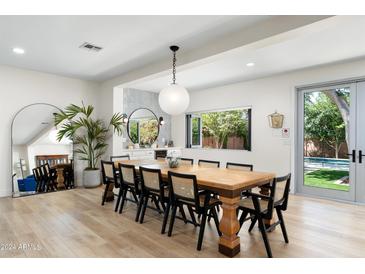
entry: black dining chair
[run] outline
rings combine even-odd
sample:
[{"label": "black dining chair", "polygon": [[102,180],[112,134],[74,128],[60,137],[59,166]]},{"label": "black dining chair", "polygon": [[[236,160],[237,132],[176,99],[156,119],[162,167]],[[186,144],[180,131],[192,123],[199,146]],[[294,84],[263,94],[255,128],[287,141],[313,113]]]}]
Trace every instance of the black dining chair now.
[{"label": "black dining chair", "polygon": [[[257,221],[263,239],[268,257],[272,258],[272,252],[267,235],[267,231],[271,231],[275,226],[280,225],[285,242],[289,242],[282,212],[287,209],[290,187],[291,173],[285,176],[276,178],[270,183],[267,186],[269,190],[269,195],[263,195],[247,191],[243,194],[248,198],[240,200],[238,209],[243,212],[242,213],[239,220],[241,228],[244,222],[251,219],[251,224],[248,231],[251,232]],[[272,217],[274,208],[275,209],[279,220],[268,227],[264,225],[264,220],[270,220]],[[250,217],[246,217],[250,214]]]},{"label": "black dining chair", "polygon": [[139,168],[141,184],[141,193],[139,203],[135,220],[137,222],[143,223],[148,201],[150,198],[154,202],[158,211],[161,212],[161,206],[164,213],[165,213],[167,209],[166,205],[168,204],[169,198],[169,194],[168,185],[162,181],[161,169],[156,169],[140,166]]},{"label": "black dining chair", "polygon": [[204,167],[214,167],[218,168],[220,167],[220,163],[219,161],[203,160],[200,159],[198,162],[198,165]]},{"label": "black dining chair", "polygon": [[188,158],[180,158],[180,162],[183,164],[188,164],[193,165],[194,161],[194,159]]},{"label": "black dining chair", "polygon": [[[168,236],[171,237],[176,216],[177,207],[178,209],[185,205],[193,209],[196,213],[201,215],[202,217],[200,224],[199,238],[198,239],[197,250],[201,250],[207,218],[209,216],[213,217],[219,236],[221,236],[221,233],[219,229],[219,221],[216,206],[220,204],[220,201],[214,198],[208,190],[199,191],[196,176],[188,174],[182,174],[169,171],[168,173],[170,193],[169,205],[171,205],[172,210],[168,233]],[[168,212],[165,212],[164,223],[163,227],[166,225]]]},{"label": "black dining chair", "polygon": [[124,154],[126,155],[114,156],[110,156],[110,161],[114,162],[112,161],[125,160],[130,160],[130,155],[128,154]]},{"label": "black dining chair", "polygon": [[35,168],[33,168],[32,171],[34,177],[36,182],[36,191],[39,192],[43,191],[44,186],[44,182],[42,177],[41,174],[41,170],[40,172],[39,167]]},{"label": "black dining chair", "polygon": [[65,187],[67,189],[71,189],[75,187],[74,180],[74,170],[72,164],[65,166],[63,170],[63,174]]},{"label": "black dining chair", "polygon": [[49,164],[47,163],[41,166],[40,167],[41,175],[43,179],[44,183],[44,191],[46,192],[51,191],[49,190],[56,191],[57,189],[57,172],[54,168],[50,168]]},{"label": "black dining chair", "polygon": [[138,196],[140,195],[139,179],[136,172],[135,167],[134,165],[124,164],[119,163],[118,166],[119,174],[120,188],[115,208],[115,212],[119,211],[118,210],[119,205],[120,203],[119,214],[121,214],[122,213],[125,202],[127,199],[127,194],[128,192],[132,194],[134,200],[130,200],[138,204],[139,202]]},{"label": "black dining chair", "polygon": [[229,169],[239,170],[246,171],[253,171],[253,165],[251,164],[245,164],[239,163],[227,162],[226,164],[226,168]]},{"label": "black dining chair", "polygon": [[103,206],[105,203],[107,197],[107,193],[110,187],[110,186],[114,186],[115,188],[119,188],[119,183],[118,181],[116,169],[114,165],[114,162],[110,161],[103,161],[102,159],[101,163],[102,177],[103,183],[105,186],[105,188],[103,196],[101,205]]}]

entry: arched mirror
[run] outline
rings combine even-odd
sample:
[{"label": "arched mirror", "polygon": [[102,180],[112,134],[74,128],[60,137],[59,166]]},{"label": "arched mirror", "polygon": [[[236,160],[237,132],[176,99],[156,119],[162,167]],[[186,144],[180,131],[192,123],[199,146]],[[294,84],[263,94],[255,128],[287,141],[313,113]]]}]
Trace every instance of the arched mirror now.
[{"label": "arched mirror", "polygon": [[157,140],[159,133],[159,121],[155,113],[150,110],[146,108],[140,108],[133,111],[130,115],[128,121],[127,127],[129,139],[135,144],[139,144],[140,147],[149,147]]},{"label": "arched mirror", "polygon": [[12,156],[11,162],[12,172],[12,183],[13,197],[17,197],[30,195],[73,188],[74,184],[73,159],[73,144],[71,140],[67,139],[57,140],[57,129],[54,125],[53,114],[59,111],[58,107],[44,103],[36,103],[23,108],[13,117],[11,132]]}]

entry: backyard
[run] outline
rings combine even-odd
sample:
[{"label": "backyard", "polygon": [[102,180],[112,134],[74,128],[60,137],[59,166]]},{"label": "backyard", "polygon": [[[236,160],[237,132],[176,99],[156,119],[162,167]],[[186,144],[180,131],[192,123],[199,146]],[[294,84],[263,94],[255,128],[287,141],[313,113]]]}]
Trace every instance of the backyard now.
[{"label": "backyard", "polygon": [[349,184],[344,183],[341,179],[344,178],[348,178],[349,173],[348,171],[328,169],[320,169],[318,170],[312,171],[305,173],[304,177],[305,183],[305,185],[309,186],[316,187],[331,189],[345,191],[349,191]]},{"label": "backyard", "polygon": [[348,152],[348,130],[349,108],[349,101],[350,93],[348,89],[344,88],[343,89],[327,90],[307,93],[303,96],[305,101],[304,108],[304,129],[305,133],[304,148],[304,185],[314,187],[345,191],[349,191],[349,162],[347,154]]}]

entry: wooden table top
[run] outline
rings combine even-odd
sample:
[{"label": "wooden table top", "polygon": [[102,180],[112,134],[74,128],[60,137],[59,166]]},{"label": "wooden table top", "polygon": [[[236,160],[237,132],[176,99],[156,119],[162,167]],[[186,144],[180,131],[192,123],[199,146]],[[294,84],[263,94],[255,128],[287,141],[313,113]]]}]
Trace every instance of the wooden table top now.
[{"label": "wooden table top", "polygon": [[137,171],[140,165],[141,166],[152,168],[161,169],[161,173],[164,178],[167,178],[168,171],[187,174],[192,174],[196,175],[198,184],[202,187],[216,191],[224,195],[232,197],[235,196],[240,195],[241,191],[253,188],[264,184],[276,177],[274,173],[252,171],[234,170],[235,169],[203,167],[196,164],[192,165],[188,164],[181,164],[176,168],[169,168],[167,164],[164,160],[122,160],[114,162],[117,164],[120,163],[135,165]]}]

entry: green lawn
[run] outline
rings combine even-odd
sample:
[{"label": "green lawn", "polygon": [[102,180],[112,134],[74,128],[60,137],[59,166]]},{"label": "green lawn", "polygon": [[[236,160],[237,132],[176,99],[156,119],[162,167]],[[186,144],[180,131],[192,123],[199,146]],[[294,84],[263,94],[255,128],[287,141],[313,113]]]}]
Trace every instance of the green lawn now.
[{"label": "green lawn", "polygon": [[348,171],[333,170],[327,169],[322,169],[318,170],[309,172],[304,175],[304,185],[322,188],[332,189],[336,190],[349,191],[349,185],[345,184],[334,184],[334,182],[343,177],[349,175]]}]

